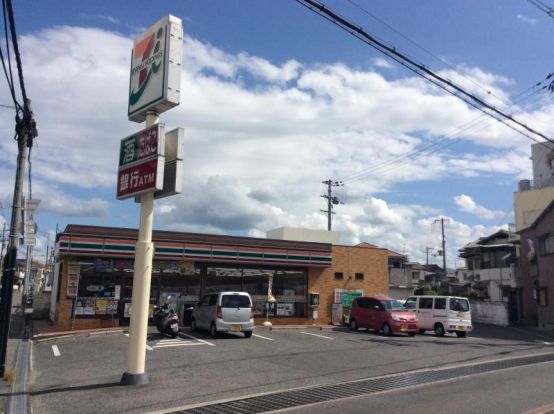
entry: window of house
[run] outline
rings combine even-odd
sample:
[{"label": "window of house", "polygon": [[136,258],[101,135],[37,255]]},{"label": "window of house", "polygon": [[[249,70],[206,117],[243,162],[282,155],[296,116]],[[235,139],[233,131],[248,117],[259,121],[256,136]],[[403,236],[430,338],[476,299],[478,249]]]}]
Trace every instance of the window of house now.
[{"label": "window of house", "polygon": [[358,280],[363,280],[364,278],[364,274],[362,273],[355,273],[355,279]]},{"label": "window of house", "polygon": [[545,287],[543,287],[538,289],[538,295],[537,299],[538,305],[543,306],[547,306],[547,288]]},{"label": "window of house", "polygon": [[343,278],[343,273],[341,272],[335,272],[335,279],[343,279],[344,277]]},{"label": "window of house", "polygon": [[539,238],[539,250],[541,255],[544,255],[554,253],[554,236],[550,235],[546,235],[544,236]]}]

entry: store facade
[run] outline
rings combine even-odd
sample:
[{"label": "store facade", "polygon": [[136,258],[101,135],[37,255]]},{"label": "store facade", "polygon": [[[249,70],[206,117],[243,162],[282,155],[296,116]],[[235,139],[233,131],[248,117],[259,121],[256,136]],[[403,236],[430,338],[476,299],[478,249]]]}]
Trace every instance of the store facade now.
[{"label": "store facade", "polygon": [[[388,289],[387,250],[371,247],[349,247],[320,243],[187,233],[154,231],[153,238],[155,248],[150,299],[151,306],[169,299],[178,312],[182,323],[188,325],[191,309],[205,294],[222,290],[247,291],[253,300],[257,324],[269,318],[273,324],[304,324],[309,323],[326,324],[331,322],[332,305],[336,300],[338,290],[363,292],[365,294],[386,293]],[[57,238],[57,256],[50,312],[51,321],[61,330],[102,328],[128,324],[132,294],[134,251],[138,231],[131,229],[69,225]],[[315,308],[308,303],[310,293],[319,293],[319,306]],[[276,302],[267,304],[268,291],[270,287]]]}]

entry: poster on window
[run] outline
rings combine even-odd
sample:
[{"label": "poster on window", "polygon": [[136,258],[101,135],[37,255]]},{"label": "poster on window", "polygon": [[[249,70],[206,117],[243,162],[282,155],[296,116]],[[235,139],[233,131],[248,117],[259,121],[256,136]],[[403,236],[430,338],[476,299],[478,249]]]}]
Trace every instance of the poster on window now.
[{"label": "poster on window", "polygon": [[85,305],[84,300],[83,298],[76,298],[74,312],[75,315],[83,315],[84,313],[84,309]]},{"label": "poster on window", "polygon": [[107,304],[107,300],[105,299],[96,299],[95,304],[95,314],[98,315],[104,315],[106,314]]},{"label": "poster on window", "polygon": [[68,273],[67,296],[70,297],[77,297],[78,293],[78,288],[80,273],[80,264],[69,264],[68,269]]},{"label": "poster on window", "polygon": [[95,299],[93,298],[84,298],[84,306],[83,315],[95,315]]},{"label": "poster on window", "polygon": [[106,314],[111,315],[117,314],[118,302],[117,300],[107,300]]},{"label": "poster on window", "polygon": [[276,316],[294,316],[294,303],[277,303],[276,306]]}]

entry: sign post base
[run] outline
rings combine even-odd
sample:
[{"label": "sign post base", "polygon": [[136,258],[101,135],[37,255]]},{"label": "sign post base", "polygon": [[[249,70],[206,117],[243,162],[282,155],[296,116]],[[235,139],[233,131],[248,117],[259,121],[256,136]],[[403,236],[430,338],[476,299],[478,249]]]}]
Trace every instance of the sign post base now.
[{"label": "sign post base", "polygon": [[121,385],[144,385],[149,383],[149,379],[147,374],[145,373],[135,374],[131,374],[126,372],[122,375],[121,382],[120,380]]}]

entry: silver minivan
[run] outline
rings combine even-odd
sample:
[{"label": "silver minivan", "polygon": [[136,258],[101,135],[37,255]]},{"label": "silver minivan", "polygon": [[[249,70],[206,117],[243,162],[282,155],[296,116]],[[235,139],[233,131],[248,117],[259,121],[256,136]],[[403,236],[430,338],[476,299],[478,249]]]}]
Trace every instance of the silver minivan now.
[{"label": "silver minivan", "polygon": [[252,303],[250,296],[247,292],[219,292],[205,295],[194,309],[191,316],[191,326],[193,330],[209,330],[212,337],[217,337],[220,332],[242,332],[246,338],[250,338],[254,327]]}]

